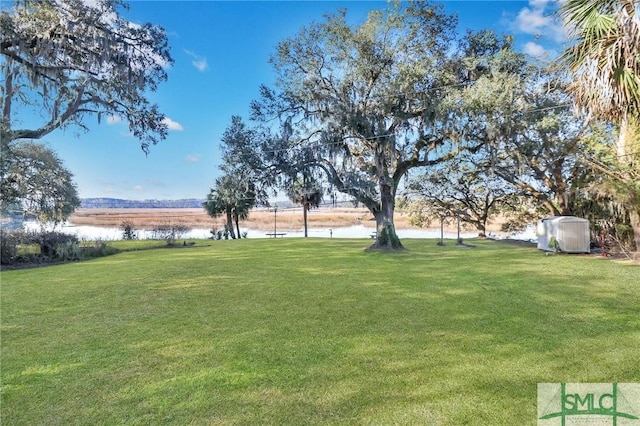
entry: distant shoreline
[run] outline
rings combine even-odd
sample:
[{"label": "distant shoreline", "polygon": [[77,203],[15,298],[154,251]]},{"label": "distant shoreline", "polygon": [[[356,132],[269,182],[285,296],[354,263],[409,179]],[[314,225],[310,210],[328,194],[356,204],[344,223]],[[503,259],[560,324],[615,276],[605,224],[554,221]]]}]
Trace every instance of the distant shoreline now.
[{"label": "distant shoreline", "polygon": [[133,200],[113,198],[103,197],[99,197],[95,198],[81,198],[81,209],[95,209],[128,208],[143,208],[147,209],[152,208],[202,208],[202,203],[206,200],[193,198],[172,200],[159,200],[155,199],[141,200]]}]

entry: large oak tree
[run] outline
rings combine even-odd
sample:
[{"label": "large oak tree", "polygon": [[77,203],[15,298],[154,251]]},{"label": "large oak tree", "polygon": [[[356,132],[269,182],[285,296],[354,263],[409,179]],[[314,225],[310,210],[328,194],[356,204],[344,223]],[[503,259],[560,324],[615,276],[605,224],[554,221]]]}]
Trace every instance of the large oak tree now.
[{"label": "large oak tree", "polygon": [[[597,122],[586,123],[583,116],[576,116],[570,109],[571,98],[567,91],[565,78],[563,74],[544,67],[528,66],[523,71],[523,77],[517,90],[519,94],[519,106],[509,116],[511,130],[493,145],[494,153],[490,166],[492,172],[517,189],[519,195],[532,199],[544,207],[548,215],[576,215],[575,206],[584,188],[588,173],[585,166],[580,160],[580,156],[591,139],[599,137],[599,127]],[[506,112],[510,107],[505,105],[503,108]]]},{"label": "large oak tree", "polygon": [[327,16],[325,20],[301,29],[297,35],[280,43],[271,60],[278,77],[276,90],[263,87],[261,99],[253,103],[254,118],[266,122],[279,118],[289,151],[297,153],[298,165],[321,170],[335,190],[348,194],[371,211],[376,221],[378,236],[372,248],[402,249],[402,245],[396,234],[394,223],[396,193],[403,177],[413,169],[430,166],[452,158],[462,149],[471,149],[487,140],[489,129],[466,121],[462,109],[469,106],[456,93],[466,90],[480,78],[491,79],[508,70],[510,39],[500,40],[485,32],[468,36],[453,55],[456,19],[444,13],[441,7],[427,2],[407,4],[394,3],[383,11],[372,11],[365,22],[357,26],[351,25],[345,12]]}]

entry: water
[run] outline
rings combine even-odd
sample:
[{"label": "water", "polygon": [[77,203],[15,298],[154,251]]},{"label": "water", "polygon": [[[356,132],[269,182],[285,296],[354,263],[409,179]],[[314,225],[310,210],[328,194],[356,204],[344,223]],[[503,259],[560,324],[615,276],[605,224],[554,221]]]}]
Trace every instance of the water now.
[{"label": "water", "polygon": [[[75,235],[79,240],[98,241],[113,241],[122,239],[122,229],[113,227],[102,227],[82,225],[75,225],[71,223],[66,223],[57,229],[66,234]],[[332,228],[310,228],[307,235],[311,238],[370,238],[374,232],[373,228],[360,225]],[[434,239],[440,239],[440,230],[414,229],[398,229],[397,233],[399,238]],[[536,241],[535,227],[531,226],[524,231],[516,234],[509,234],[503,233],[489,236],[498,239],[509,238],[530,241]],[[211,238],[210,229],[193,228],[178,239],[206,239]],[[271,238],[267,234],[274,231],[265,231],[243,228],[241,226],[240,230],[247,233],[247,238]],[[304,237],[304,231],[288,231],[276,230],[285,234],[284,238],[299,238]],[[146,230],[136,230],[139,239],[153,239],[153,232]],[[29,221],[24,223],[25,230],[40,230],[40,223]],[[477,232],[461,232],[461,238],[466,239],[477,237]],[[457,233],[445,232],[443,237],[448,240],[457,240]]]}]

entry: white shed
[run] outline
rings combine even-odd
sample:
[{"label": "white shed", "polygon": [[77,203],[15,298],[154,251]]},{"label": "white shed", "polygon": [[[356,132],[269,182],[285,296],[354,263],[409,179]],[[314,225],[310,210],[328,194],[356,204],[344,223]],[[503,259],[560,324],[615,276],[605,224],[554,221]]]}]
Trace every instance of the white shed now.
[{"label": "white shed", "polygon": [[558,243],[560,251],[570,253],[590,253],[590,233],[589,220],[572,216],[556,216],[538,220],[537,231],[538,243],[536,248],[547,251],[556,251],[551,245],[553,237]]}]

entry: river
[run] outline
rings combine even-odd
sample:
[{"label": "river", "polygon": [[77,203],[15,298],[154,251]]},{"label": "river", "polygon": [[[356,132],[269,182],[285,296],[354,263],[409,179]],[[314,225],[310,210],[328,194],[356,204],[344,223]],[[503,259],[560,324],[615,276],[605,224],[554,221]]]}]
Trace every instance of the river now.
[{"label": "river", "polygon": [[[56,228],[65,234],[75,235],[79,240],[96,241],[108,241],[121,240],[123,233],[121,229],[113,227],[102,227],[82,225],[75,225],[70,222]],[[371,238],[373,228],[359,225],[349,227],[327,228],[310,228],[307,235],[311,238]],[[440,237],[440,231],[429,229],[397,229],[398,238],[436,239]],[[497,239],[510,238],[532,241],[536,240],[535,229],[528,228],[525,232],[514,234],[498,234],[489,236]],[[182,235],[179,239],[206,239],[211,238],[210,230],[194,228]],[[247,238],[269,238],[272,231],[265,231],[241,228],[241,232],[246,232]],[[289,231],[277,230],[278,233],[285,233],[284,238],[299,238],[304,236],[304,231]],[[153,231],[146,230],[136,230],[139,239],[153,239]],[[40,223],[29,221],[24,223],[25,230],[40,230]],[[477,237],[477,232],[463,232],[460,237],[467,239]],[[443,238],[454,241],[457,237],[457,233],[445,232]]]}]

